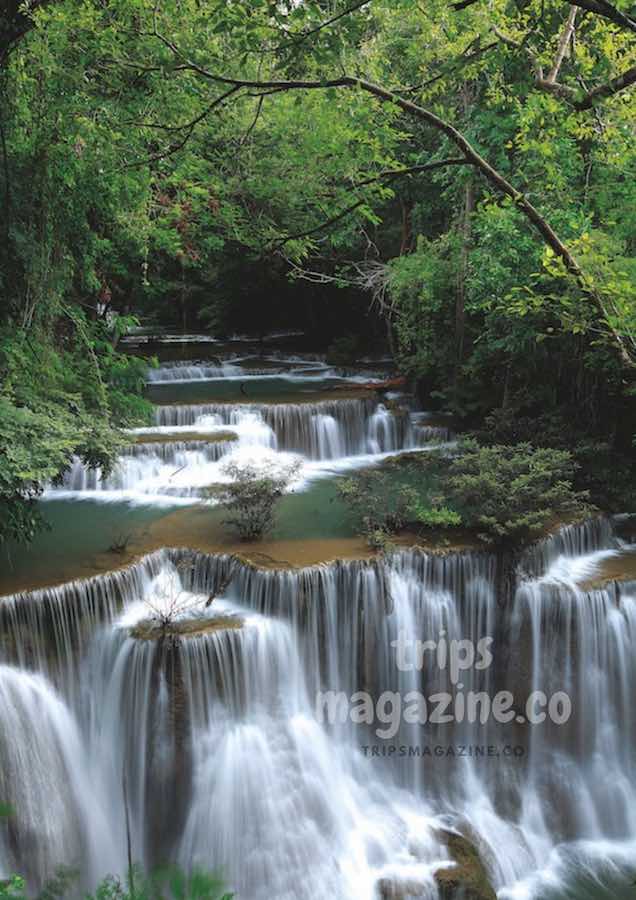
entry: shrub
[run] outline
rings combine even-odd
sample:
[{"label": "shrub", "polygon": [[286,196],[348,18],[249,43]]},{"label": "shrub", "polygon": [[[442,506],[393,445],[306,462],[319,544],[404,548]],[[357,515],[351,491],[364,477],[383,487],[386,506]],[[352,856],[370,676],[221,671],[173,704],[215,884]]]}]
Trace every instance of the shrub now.
[{"label": "shrub", "polygon": [[408,507],[412,496],[396,483],[392,466],[379,469],[364,470],[340,482],[338,489],[339,494],[353,512],[359,528],[370,540],[371,546],[381,546],[381,535],[393,534],[403,528],[408,520]]},{"label": "shrub", "polygon": [[14,876],[4,881],[0,881],[0,900],[26,900],[26,888],[24,880],[18,876]]},{"label": "shrub", "polygon": [[408,526],[414,527],[421,526],[440,528],[453,527],[462,523],[459,513],[445,505],[439,489],[442,473],[447,466],[442,455],[430,453],[425,456],[390,461],[380,468],[362,471],[339,483],[339,493],[355,515],[358,526],[371,546],[378,549],[384,548],[390,536]]},{"label": "shrub", "polygon": [[570,450],[575,464],[571,474],[574,489],[588,491],[591,502],[607,512],[620,512],[634,508],[636,500],[636,464],[633,457],[619,451],[613,447],[610,440],[601,440],[587,432],[584,421],[573,410],[561,409],[536,416],[522,415],[513,410],[495,410],[485,419],[481,428],[471,434],[480,444],[493,445],[527,443],[536,446]]},{"label": "shrub", "polygon": [[[137,872],[131,884],[123,882],[117,877],[109,876],[100,883],[93,894],[85,895],[86,900],[232,900],[234,895],[225,891],[222,883],[216,876],[198,872],[187,874],[176,868],[167,868],[149,876]],[[45,886],[39,896],[40,900],[63,900],[63,898],[77,896],[74,876],[61,869],[61,873]],[[4,882],[0,881],[0,900],[27,900],[30,895],[22,878],[17,875]]]},{"label": "shrub", "polygon": [[439,528],[444,528],[458,526],[462,524],[462,518],[459,513],[445,505],[441,505],[425,506],[419,499],[411,505],[410,510],[417,522],[422,525]]},{"label": "shrub", "polygon": [[117,878],[107,878],[100,884],[94,894],[88,896],[85,900],[232,900],[233,894],[225,892],[222,883],[216,876],[197,871],[187,874],[176,868],[168,868],[147,876],[136,874],[133,886],[123,883]]},{"label": "shrub", "polygon": [[528,444],[482,446],[474,440],[465,440],[453,459],[435,452],[401,462],[395,461],[379,469],[365,471],[345,480],[339,487],[340,494],[356,515],[359,527],[373,546],[381,546],[388,536],[407,526],[414,528],[452,529],[462,524],[474,531],[478,538],[491,545],[514,547],[523,544],[541,535],[552,522],[581,517],[591,511],[587,491],[578,491],[572,486],[577,464],[569,451],[553,448],[535,448]]},{"label": "shrub", "polygon": [[552,521],[581,516],[589,512],[586,492],[576,492],[572,486],[575,464],[569,451],[547,448],[534,448],[529,444],[481,446],[475,441],[469,440],[462,445],[460,454],[451,462],[445,487],[445,495],[451,506],[459,511],[465,524],[477,531],[479,537],[488,543],[502,545],[522,544],[539,536]]},{"label": "shrub", "polygon": [[224,522],[237,530],[241,539],[246,541],[259,539],[273,527],[278,502],[298,471],[300,463],[294,460],[283,470],[276,471],[254,465],[243,465],[233,462],[225,465],[225,472],[232,479],[230,483],[212,486],[208,491],[208,496],[217,500],[229,515]]}]

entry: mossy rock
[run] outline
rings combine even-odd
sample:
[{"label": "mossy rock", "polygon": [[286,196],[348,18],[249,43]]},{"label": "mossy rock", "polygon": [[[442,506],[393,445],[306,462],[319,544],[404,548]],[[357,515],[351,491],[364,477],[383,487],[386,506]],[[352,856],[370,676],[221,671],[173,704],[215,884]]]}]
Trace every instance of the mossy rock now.
[{"label": "mossy rock", "polygon": [[483,862],[477,849],[470,839],[454,832],[444,831],[440,835],[447,845],[450,855],[457,865],[438,870],[435,875],[439,890],[441,900],[496,900],[496,894],[491,884]]},{"label": "mossy rock", "polygon": [[377,896],[382,900],[417,900],[422,897],[426,890],[426,885],[416,880],[408,879],[387,878],[379,879],[376,886],[377,890]]},{"label": "mossy rock", "polygon": [[226,430],[215,432],[197,432],[194,426],[191,431],[150,433],[144,432],[140,432],[134,436],[134,443],[141,444],[161,444],[177,442],[193,443],[193,442],[210,444],[215,443],[233,442],[238,440],[238,434],[230,430]]},{"label": "mossy rock", "polygon": [[410,409],[406,406],[404,401],[386,398],[382,398],[382,405],[396,417],[403,418],[407,418],[410,414]]},{"label": "mossy rock", "polygon": [[218,616],[210,619],[203,618],[179,619],[161,624],[151,619],[144,620],[136,624],[130,631],[131,637],[140,640],[158,640],[165,637],[193,637],[218,631],[241,629],[244,620],[237,616]]}]

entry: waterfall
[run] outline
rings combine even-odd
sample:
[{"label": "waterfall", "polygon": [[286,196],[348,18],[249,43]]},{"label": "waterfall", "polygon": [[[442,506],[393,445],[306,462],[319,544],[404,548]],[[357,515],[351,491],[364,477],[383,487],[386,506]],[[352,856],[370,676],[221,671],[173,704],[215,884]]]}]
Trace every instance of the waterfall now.
[{"label": "waterfall", "polygon": [[0,825],[0,877],[5,878],[19,870],[33,885],[41,885],[55,874],[60,865],[78,866],[89,883],[107,873],[120,871],[120,863],[114,843],[112,825],[104,814],[101,798],[89,780],[87,759],[75,720],[63,701],[44,677],[0,664],[0,797],[14,811],[9,825]]},{"label": "waterfall", "polygon": [[[383,455],[430,447],[451,438],[448,428],[422,424],[421,416],[405,407],[390,408],[373,397],[352,399],[348,398],[304,403],[159,405],[155,407],[155,425],[129,430],[135,441],[122,449],[111,471],[92,468],[77,457],[73,458],[61,481],[48,487],[45,496],[59,499],[78,496],[105,501],[125,501],[144,504],[183,505],[201,500],[208,486],[228,481],[225,472],[228,462],[276,468],[272,453],[294,453],[303,457],[295,489],[300,489],[316,478],[331,474],[335,462],[342,471],[380,460]],[[183,363],[166,367],[177,380],[193,368]],[[281,455],[279,461],[285,468],[290,458]],[[151,371],[165,374],[163,368]],[[317,377],[325,380],[322,370]]]},{"label": "waterfall", "polygon": [[377,408],[369,419],[368,428],[368,439],[369,449],[371,453],[380,453],[395,449],[398,445],[397,430],[397,423],[396,419],[383,404],[379,404]]},{"label": "waterfall", "polygon": [[[456,827],[477,846],[499,898],[573,896],[572,876],[611,862],[615,873],[627,871],[636,827],[636,720],[630,700],[636,687],[636,583],[612,583],[588,591],[581,588],[581,560],[616,550],[609,523],[598,520],[564,529],[525,553],[513,602],[503,608],[496,595],[496,560],[486,553],[429,554],[411,548],[368,561],[347,561],[295,570],[263,570],[228,556],[165,549],[120,572],[5,599],[0,607],[0,786],[20,812],[15,826],[0,832],[0,868],[25,870],[37,885],[57,862],[80,862],[84,881],[91,884],[99,871],[126,867],[121,825],[125,774],[135,858],[148,867],[168,858],[189,867],[223,868],[230,888],[247,900],[327,900],[377,900],[380,883],[415,897],[437,898],[434,872],[449,862],[441,830]],[[504,689],[515,694],[513,721],[398,722],[391,738],[378,738],[377,724],[345,717],[323,722],[316,706],[317,692],[368,693],[375,703],[384,694],[493,694]],[[517,719],[531,690],[568,694],[573,710],[567,722],[532,726]],[[476,647],[484,637],[492,638],[492,666],[462,668],[459,679],[435,656],[441,644],[470,640]],[[369,746],[385,748],[486,746],[519,748],[520,756],[368,755]],[[396,666],[400,638],[432,642],[419,666]]]},{"label": "waterfall", "polygon": [[70,697],[76,700],[79,687],[77,675],[79,661],[85,656],[94,632],[113,622],[123,605],[139,601],[147,594],[154,579],[165,566],[168,559],[167,552],[162,550],[148,555],[137,564],[107,574],[74,581],[59,586],[11,595],[0,601],[0,657],[22,668],[45,673]]},{"label": "waterfall", "polygon": [[219,461],[234,449],[235,441],[174,441],[134,444],[126,447],[120,455],[112,472],[105,476],[99,468],[91,468],[75,457],[60,486],[61,491],[134,491],[140,493],[170,493],[188,496],[195,489],[191,486],[182,487],[171,484],[174,474],[186,469],[193,471]]},{"label": "waterfall", "polygon": [[[224,480],[222,465],[230,456],[239,454],[246,449],[276,448],[276,436],[260,415],[248,411],[235,419],[230,435],[225,434],[230,430],[220,424],[218,416],[204,415],[198,425],[202,433],[201,439],[180,441],[166,440],[141,441],[124,448],[111,472],[105,476],[99,468],[93,469],[75,457],[60,485],[48,489],[49,496],[63,496],[69,492],[94,493],[105,498],[143,500],[150,498],[200,497],[203,490],[212,483]],[[157,429],[141,429],[138,436],[157,437]],[[234,439],[214,439],[217,434],[219,438],[229,437]],[[209,431],[210,441],[203,436]]]},{"label": "waterfall", "polygon": [[561,527],[556,533],[534,544],[523,554],[521,565],[523,571],[536,576],[546,572],[552,563],[560,557],[571,558],[588,555],[598,550],[617,547],[617,543],[611,521],[603,517],[592,517],[583,522]]},{"label": "waterfall", "polygon": [[315,444],[317,451],[318,459],[332,459],[345,456],[346,452],[341,437],[341,431],[338,423],[334,416],[320,413],[313,416],[313,423],[315,430]]},{"label": "waterfall", "polygon": [[390,451],[418,446],[414,443],[408,414],[394,414],[373,399],[346,399],[313,403],[257,404],[232,405],[227,404],[174,405],[156,407],[155,424],[167,428],[189,426],[195,428],[209,421],[210,416],[215,424],[231,427],[242,424],[246,416],[258,417],[275,432],[278,449],[299,452],[311,459],[326,459],[342,456]]},{"label": "waterfall", "polygon": [[168,384],[179,382],[209,380],[240,375],[242,371],[240,366],[227,362],[223,362],[217,365],[188,363],[174,363],[166,364],[148,370],[148,384]]}]

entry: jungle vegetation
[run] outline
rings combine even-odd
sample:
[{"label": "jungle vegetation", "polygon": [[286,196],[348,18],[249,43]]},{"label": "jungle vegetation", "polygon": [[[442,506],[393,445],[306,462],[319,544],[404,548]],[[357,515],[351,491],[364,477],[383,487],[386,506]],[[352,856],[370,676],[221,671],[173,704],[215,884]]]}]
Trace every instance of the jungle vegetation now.
[{"label": "jungle vegetation", "polygon": [[[462,427],[485,433],[485,444],[530,443],[607,461],[603,472],[622,472],[610,491],[621,506],[623,484],[631,480],[636,350],[636,15],[631,0],[303,0],[7,0],[0,15],[0,538],[30,538],[38,524],[35,501],[44,483],[59,476],[74,453],[107,469],[122,439],[120,427],[145,421],[144,363],[118,352],[117,341],[136,316],[222,335],[248,327],[255,335],[282,326],[302,329],[341,356],[365,346],[388,346],[427,404],[450,410]],[[485,420],[505,434],[491,439]]]}]

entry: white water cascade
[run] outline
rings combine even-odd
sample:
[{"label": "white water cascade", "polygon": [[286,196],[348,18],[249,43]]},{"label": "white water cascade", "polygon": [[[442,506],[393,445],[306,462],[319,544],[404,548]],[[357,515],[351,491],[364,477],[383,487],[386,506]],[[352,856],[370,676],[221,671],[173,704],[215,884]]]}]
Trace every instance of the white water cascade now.
[{"label": "white water cascade", "polygon": [[338,467],[342,469],[374,463],[385,455],[430,447],[449,440],[451,435],[447,428],[415,424],[407,407],[391,410],[374,399],[342,399],[314,403],[234,404],[227,403],[156,406],[154,427],[136,430],[133,435],[139,442],[124,449],[111,473],[105,474],[98,469],[91,469],[78,459],[74,459],[60,486],[52,486],[46,494],[50,497],[80,496],[104,500],[129,500],[142,503],[175,501],[194,502],[208,485],[225,481],[225,463],[246,460],[268,466],[276,463],[275,453],[281,454],[279,461],[284,468],[288,463],[290,453],[298,454],[303,466],[297,487]]},{"label": "white water cascade", "polygon": [[64,701],[42,675],[0,664],[0,795],[13,812],[10,825],[0,825],[0,878],[6,878],[18,870],[37,884],[53,876],[58,865],[82,867],[86,878],[93,880],[117,869],[120,861],[113,840],[113,824],[104,813],[104,795],[97,795],[89,777],[88,765],[77,723]]},{"label": "white water cascade", "polygon": [[[444,834],[455,828],[474,844],[499,898],[553,900],[618,897],[617,884],[629,884],[636,854],[636,720],[630,704],[635,689],[636,583],[622,582],[586,590],[580,585],[616,547],[609,523],[598,521],[564,530],[524,556],[514,597],[497,596],[496,559],[476,552],[435,556],[408,549],[373,562],[343,562],[297,570],[260,570],[227,557],[163,550],[120,572],[56,588],[8,597],[0,606],[0,788],[19,812],[18,825],[0,832],[0,874],[19,868],[37,886],[61,863],[80,863],[84,884],[92,884],[101,872],[126,870],[122,785],[126,784],[135,858],[148,867],[173,859],[188,867],[220,868],[241,900],[380,900],[387,897],[437,898],[436,871],[451,864]],[[421,725],[400,721],[393,736],[384,740],[375,733],[378,723],[322,722],[316,706],[316,691],[367,692],[376,700],[383,692],[492,692],[512,690],[517,713],[531,690],[568,692],[573,715],[563,725],[456,721]],[[462,672],[462,688],[430,657],[420,670],[399,670],[392,644],[401,634],[423,640],[493,638],[491,666]],[[499,756],[399,754],[399,748],[494,746]],[[519,757],[504,755],[504,747],[521,748]]]},{"label": "white water cascade", "polygon": [[154,385],[193,381],[201,381],[236,376],[241,374],[241,367],[231,362],[219,361],[217,365],[188,363],[169,363],[148,370],[148,382]]}]

